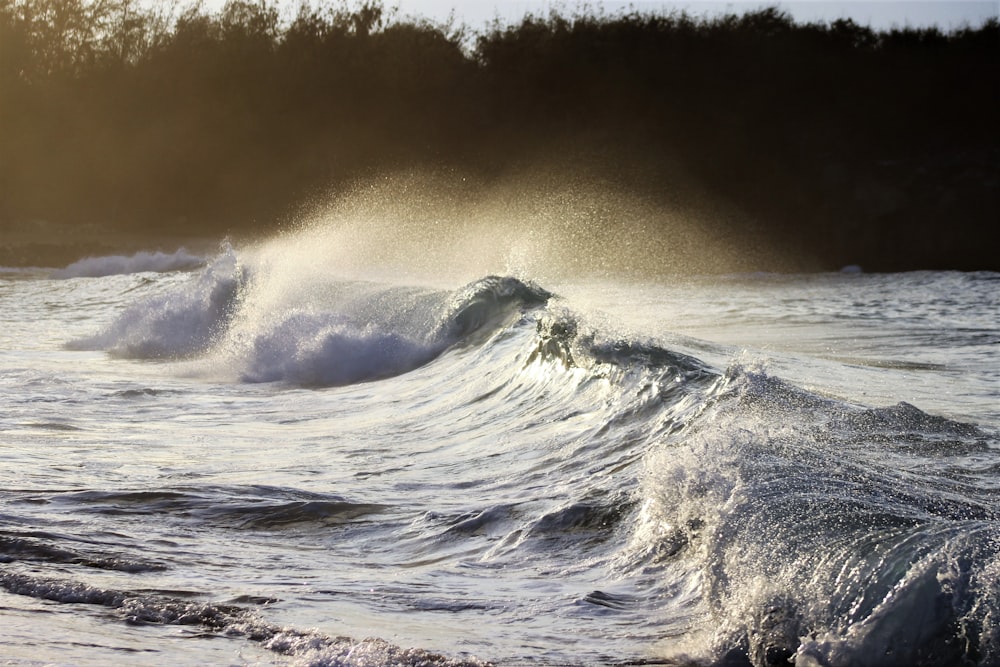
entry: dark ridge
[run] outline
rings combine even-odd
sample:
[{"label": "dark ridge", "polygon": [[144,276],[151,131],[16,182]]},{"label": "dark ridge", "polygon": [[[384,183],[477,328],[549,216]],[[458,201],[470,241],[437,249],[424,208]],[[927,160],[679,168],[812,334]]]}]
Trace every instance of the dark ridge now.
[{"label": "dark ridge", "polygon": [[538,162],[569,178],[586,171],[663,207],[721,205],[734,238],[763,237],[804,266],[829,269],[857,263],[870,270],[941,269],[1000,269],[1000,255],[994,252],[1000,209],[1000,131],[993,115],[1000,104],[1000,21],[945,33],[933,27],[877,32],[848,20],[801,26],[777,8],[711,18],[641,13],[526,16],[518,25],[494,25],[478,33],[415,19],[392,19],[377,2],[302,5],[294,19],[283,20],[274,1],[229,0],[222,10],[142,8],[131,0],[0,0],[0,265],[39,264],[129,244],[148,247],[150,239],[270,233],[305,200],[345,189],[359,180],[400,169],[445,168],[487,185]]},{"label": "dark ridge", "polygon": [[94,554],[93,550],[87,551],[59,547],[29,535],[20,535],[4,531],[0,536],[0,563],[11,563],[21,561],[80,565],[84,567],[133,573],[162,571],[167,568],[160,563],[127,557],[123,555]]}]

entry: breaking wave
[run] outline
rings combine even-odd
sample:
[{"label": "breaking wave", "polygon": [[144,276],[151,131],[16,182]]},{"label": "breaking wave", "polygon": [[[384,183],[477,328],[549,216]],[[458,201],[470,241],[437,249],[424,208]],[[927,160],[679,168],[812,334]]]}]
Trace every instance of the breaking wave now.
[{"label": "breaking wave", "polygon": [[[714,658],[727,664],[778,665],[992,665],[1000,661],[1000,599],[997,595],[1000,567],[1000,519],[996,488],[972,488],[969,472],[958,472],[964,461],[996,457],[996,437],[971,425],[934,417],[904,403],[885,408],[863,408],[808,393],[767,374],[763,369],[735,364],[708,389],[699,418],[649,448],[639,532],[648,540],[641,547],[691,576],[702,577]],[[954,475],[929,473],[951,458]]]},{"label": "breaking wave", "polygon": [[187,359],[209,355],[246,382],[284,382],[306,386],[337,386],[395,376],[426,364],[451,346],[486,336],[527,310],[544,304],[552,295],[540,288],[511,277],[488,276],[453,292],[349,281],[316,281],[303,285],[301,291],[285,300],[274,299],[271,272],[240,263],[234,250],[228,247],[204,269],[188,281],[133,304],[102,332],[70,344],[74,349],[100,349],[119,357],[147,359]]}]

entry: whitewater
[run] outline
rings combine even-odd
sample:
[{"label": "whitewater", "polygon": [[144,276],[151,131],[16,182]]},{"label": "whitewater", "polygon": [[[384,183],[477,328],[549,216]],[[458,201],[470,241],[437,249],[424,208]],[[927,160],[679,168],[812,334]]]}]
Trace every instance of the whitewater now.
[{"label": "whitewater", "polygon": [[385,270],[386,262],[347,260],[313,230],[260,242],[85,260],[67,267],[0,270],[0,476],[0,659],[14,665],[761,665],[1000,665],[1000,274],[943,272],[616,276],[544,271],[515,251],[504,262],[455,272]]}]

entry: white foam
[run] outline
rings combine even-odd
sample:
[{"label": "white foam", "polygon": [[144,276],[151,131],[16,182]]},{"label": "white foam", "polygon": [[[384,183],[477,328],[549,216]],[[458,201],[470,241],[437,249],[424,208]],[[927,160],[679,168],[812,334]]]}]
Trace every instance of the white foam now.
[{"label": "white foam", "polygon": [[257,382],[283,381],[304,386],[338,386],[396,375],[417,368],[441,352],[442,346],[434,342],[423,342],[392,331],[383,331],[373,324],[359,326],[334,314],[294,313],[269,330],[260,333],[253,342],[244,361],[245,369],[241,375],[244,381]]},{"label": "white foam", "polygon": [[183,247],[172,253],[141,251],[130,256],[118,255],[84,258],[52,273],[51,277],[63,279],[83,277],[99,277],[146,272],[169,272],[195,269],[205,265],[204,257],[191,254]]},{"label": "white foam", "polygon": [[294,656],[292,664],[298,667],[416,667],[426,665],[434,665],[440,667],[476,667],[489,664],[474,658],[466,659],[453,659],[418,648],[404,648],[374,637],[358,641],[345,638],[332,639],[321,635],[284,631],[277,634],[263,644],[267,648],[278,653]]}]

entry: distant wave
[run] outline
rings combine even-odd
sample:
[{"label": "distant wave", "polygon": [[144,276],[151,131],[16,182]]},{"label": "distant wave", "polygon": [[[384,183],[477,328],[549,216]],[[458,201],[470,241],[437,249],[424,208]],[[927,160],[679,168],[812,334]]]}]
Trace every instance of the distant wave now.
[{"label": "distant wave", "polygon": [[35,266],[24,267],[14,266],[0,266],[0,277],[7,279],[17,278],[18,279],[46,279],[51,277],[51,269]]},{"label": "distant wave", "polygon": [[52,273],[52,277],[63,279],[83,277],[99,277],[146,272],[166,272],[197,269],[205,265],[205,258],[189,253],[186,249],[181,248],[173,253],[153,252],[141,251],[130,256],[118,255],[84,258]]}]

